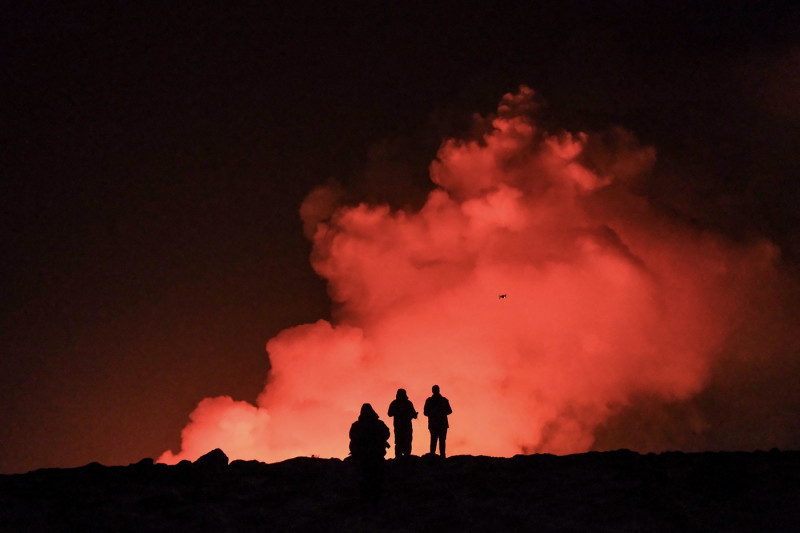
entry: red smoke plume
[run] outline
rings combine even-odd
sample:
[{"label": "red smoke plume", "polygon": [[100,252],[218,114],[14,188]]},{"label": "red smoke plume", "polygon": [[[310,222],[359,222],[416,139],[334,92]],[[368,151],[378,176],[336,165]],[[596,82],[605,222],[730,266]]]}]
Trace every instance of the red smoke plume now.
[{"label": "red smoke plume", "polygon": [[[768,242],[736,244],[664,215],[636,192],[655,162],[656,153],[619,128],[599,135],[544,132],[534,121],[536,106],[533,92],[526,88],[503,97],[496,114],[479,121],[484,133],[474,140],[446,140],[429,170],[435,187],[419,211],[392,210],[386,205],[337,206],[335,191],[324,187],[311,192],[301,209],[306,231],[313,242],[312,264],[327,281],[336,309],[333,324],[323,320],[285,330],[266,344],[272,367],[264,390],[254,405],[226,397],[206,398],[190,416],[179,453],[165,452],[162,462],[192,459],[218,446],[233,458],[273,461],[304,455],[342,457],[347,454],[347,431],[363,402],[370,402],[383,417],[397,388],[404,387],[419,411],[433,384],[438,384],[453,406],[448,446],[449,452],[503,456],[524,452],[572,453],[591,449],[595,430],[639,396],[670,402],[690,398],[704,388],[728,338],[741,324],[764,282],[774,278],[777,249]],[[415,425],[414,453],[427,452],[427,431],[422,415]]]}]

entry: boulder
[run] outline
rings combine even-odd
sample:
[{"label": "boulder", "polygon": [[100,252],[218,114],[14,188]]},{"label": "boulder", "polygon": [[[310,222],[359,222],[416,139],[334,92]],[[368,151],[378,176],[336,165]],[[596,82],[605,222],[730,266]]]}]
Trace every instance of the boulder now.
[{"label": "boulder", "polygon": [[227,467],[229,460],[226,454],[221,449],[217,448],[198,458],[193,464],[197,467],[212,470],[218,470]]}]

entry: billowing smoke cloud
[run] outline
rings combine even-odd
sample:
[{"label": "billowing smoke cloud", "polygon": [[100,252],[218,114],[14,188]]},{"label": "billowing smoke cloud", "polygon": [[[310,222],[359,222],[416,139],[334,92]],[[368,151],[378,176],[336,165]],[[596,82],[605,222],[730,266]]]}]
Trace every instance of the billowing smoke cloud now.
[{"label": "billowing smoke cloud", "polygon": [[[591,449],[596,431],[640,398],[666,406],[695,398],[709,385],[733,338],[755,315],[753,307],[765,305],[764,289],[776,284],[778,249],[766,241],[734,243],[663,214],[638,192],[655,163],[657,153],[620,128],[594,135],[544,131],[535,122],[537,104],[531,89],[504,96],[495,115],[479,120],[474,140],[445,140],[429,170],[435,187],[419,211],[394,210],[385,205],[337,205],[341,193],[327,186],[311,192],[301,211],[307,235],[313,240],[312,267],[327,280],[335,306],[332,324],[324,320],[287,329],[267,343],[271,368],[264,391],[253,405],[226,397],[204,399],[193,412],[179,453],[165,452],[160,461],[190,460],[218,446],[232,457],[272,461],[302,455],[344,457],[347,453],[347,430],[365,401],[384,414],[397,388],[404,386],[420,411],[432,384],[439,384],[454,408],[448,446],[451,453],[509,455],[524,452],[572,453]],[[414,454],[428,451],[425,420],[417,421]]]}]

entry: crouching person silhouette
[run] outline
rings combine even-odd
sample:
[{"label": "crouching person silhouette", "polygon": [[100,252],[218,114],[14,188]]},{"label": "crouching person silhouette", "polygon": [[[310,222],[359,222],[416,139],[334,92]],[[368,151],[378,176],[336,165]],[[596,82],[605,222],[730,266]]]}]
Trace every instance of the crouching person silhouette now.
[{"label": "crouching person silhouette", "polygon": [[413,433],[412,420],[417,418],[418,414],[414,407],[412,402],[408,399],[405,389],[398,389],[396,395],[396,399],[391,402],[388,411],[388,416],[393,418],[393,423],[395,442],[395,458],[408,457],[411,453]]},{"label": "crouching person silhouette", "polygon": [[452,409],[448,400],[440,394],[440,389],[438,385],[434,385],[432,388],[433,395],[426,400],[424,407],[424,413],[428,418],[428,427],[431,435],[430,448],[430,454],[435,455],[437,443],[438,442],[440,454],[442,458],[446,457],[446,438],[449,425],[447,416],[452,413]]},{"label": "crouching person silhouette", "polygon": [[384,456],[389,445],[388,441],[390,434],[389,429],[368,402],[361,406],[361,411],[357,421],[352,424],[349,432],[350,442],[349,448],[359,474],[359,483],[361,502],[377,507],[381,496],[383,481]]}]

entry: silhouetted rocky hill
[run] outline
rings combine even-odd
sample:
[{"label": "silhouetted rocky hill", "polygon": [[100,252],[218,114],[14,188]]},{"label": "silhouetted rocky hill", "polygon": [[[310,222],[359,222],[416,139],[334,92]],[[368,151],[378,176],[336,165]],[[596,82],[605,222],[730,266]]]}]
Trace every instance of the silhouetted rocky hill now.
[{"label": "silhouetted rocky hill", "polygon": [[377,510],[360,506],[352,464],[336,459],[298,458],[274,464],[228,460],[218,449],[193,463],[184,462],[174,466],[155,464],[149,458],[128,466],[104,466],[94,463],[75,469],[43,469],[24,474],[0,476],[0,532],[123,532],[387,531],[800,531],[800,452],[706,453],[670,453],[642,455],[624,450],[566,456],[537,455],[497,458],[478,456],[455,456],[444,460],[428,457],[412,457],[407,461],[387,460],[385,486],[381,505]]}]

